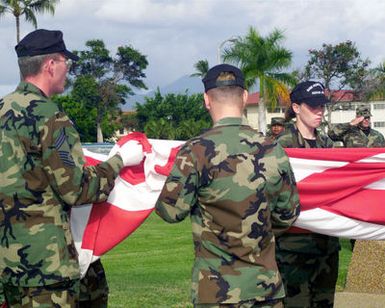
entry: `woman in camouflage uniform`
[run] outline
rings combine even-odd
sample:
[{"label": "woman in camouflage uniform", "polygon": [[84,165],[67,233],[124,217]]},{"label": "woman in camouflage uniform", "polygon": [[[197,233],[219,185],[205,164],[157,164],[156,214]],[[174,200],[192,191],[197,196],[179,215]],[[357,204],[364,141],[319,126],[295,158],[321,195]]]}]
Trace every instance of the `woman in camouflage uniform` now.
[{"label": "woman in camouflage uniform", "polygon": [[[335,287],[338,274],[338,264],[339,242],[337,238],[311,232],[303,229],[293,227],[276,239],[277,261],[284,283],[287,296],[284,301],[285,307],[333,307]],[[323,85],[317,82],[308,81],[298,84],[289,95],[292,103],[286,115],[286,121],[295,118],[296,122],[286,129],[285,133],[279,137],[278,142],[285,148],[329,148],[333,146],[332,140],[325,134],[317,130],[321,123],[325,105],[328,101],[325,96]]]}]

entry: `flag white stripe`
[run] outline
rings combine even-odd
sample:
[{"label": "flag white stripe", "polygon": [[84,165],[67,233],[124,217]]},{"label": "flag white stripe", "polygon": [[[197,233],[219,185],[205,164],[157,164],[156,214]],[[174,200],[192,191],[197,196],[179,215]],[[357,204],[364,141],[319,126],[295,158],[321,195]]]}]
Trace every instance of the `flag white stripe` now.
[{"label": "flag white stripe", "polygon": [[295,226],[309,230],[318,233],[339,237],[356,239],[375,240],[385,240],[385,226],[383,225],[375,224],[353,219],[343,216],[319,208],[310,210],[302,211],[300,215],[294,224]]}]

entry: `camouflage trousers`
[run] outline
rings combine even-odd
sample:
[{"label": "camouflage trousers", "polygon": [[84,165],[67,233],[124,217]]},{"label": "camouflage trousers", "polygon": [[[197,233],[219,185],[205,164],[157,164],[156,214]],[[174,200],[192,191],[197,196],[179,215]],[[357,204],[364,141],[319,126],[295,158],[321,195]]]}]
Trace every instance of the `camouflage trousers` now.
[{"label": "camouflage trousers", "polygon": [[85,276],[80,281],[80,295],[79,308],[106,308],[108,303],[108,296],[109,290],[105,273],[102,263],[101,263],[100,259],[90,264]]},{"label": "camouflage trousers", "polygon": [[274,300],[271,300],[262,302],[253,300],[242,301],[242,302],[234,304],[196,304],[195,303],[194,308],[282,308],[284,307],[282,301],[282,299],[278,299]]},{"label": "camouflage trousers", "polygon": [[79,289],[79,280],[68,280],[66,281],[50,285],[31,287],[23,287],[10,285],[6,283],[3,284],[4,294],[7,301],[8,307],[17,308],[31,308],[29,307],[50,308],[55,307],[60,308],[69,307],[67,308],[77,307],[78,303]]},{"label": "camouflage trousers", "polygon": [[2,308],[2,306],[5,302],[5,297],[3,291],[3,287],[1,283],[0,284],[0,308]]},{"label": "camouflage trousers", "polygon": [[285,288],[286,296],[284,300],[284,306],[291,308],[322,308],[333,307],[334,301],[335,287],[338,275],[338,271],[339,253],[338,249],[329,249],[323,254],[315,250],[313,254],[311,251],[300,252],[295,249],[292,251],[278,249],[283,246],[286,239],[290,246],[290,236],[287,238],[282,238],[277,241],[277,250],[276,254],[277,262]]}]

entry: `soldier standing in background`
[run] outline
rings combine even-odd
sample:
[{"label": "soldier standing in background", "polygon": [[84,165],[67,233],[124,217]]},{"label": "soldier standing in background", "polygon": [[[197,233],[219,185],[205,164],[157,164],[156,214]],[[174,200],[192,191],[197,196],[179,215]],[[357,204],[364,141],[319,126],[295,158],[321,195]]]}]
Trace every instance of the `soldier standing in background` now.
[{"label": "soldier standing in background", "polygon": [[78,305],[80,272],[78,259],[70,229],[69,217],[71,206],[105,201],[114,185],[114,181],[120,170],[131,158],[123,152],[120,152],[98,165],[85,167],[85,160],[78,134],[69,118],[48,97],[63,92],[67,73],[72,62],[79,58],[67,50],[62,37],[62,32],[39,29],[32,32],[23,38],[15,48],[17,55],[22,80],[15,91],[0,100],[0,235],[0,280],[9,307],[30,307],[38,305],[53,307],[74,307]]},{"label": "soldier standing in background", "polygon": [[[277,257],[277,263],[283,279],[287,296],[284,301],[285,307],[299,307],[303,308],[324,307],[333,307],[335,288],[338,274],[339,246],[338,238],[312,232],[302,229],[293,227],[276,239]],[[317,129],[321,123],[325,109],[325,105],[328,101],[324,94],[324,86],[317,82],[308,81],[297,84],[290,95],[291,105],[286,114],[286,120],[296,119],[295,123],[286,129],[285,133],[279,137],[277,142],[285,148],[329,148],[333,146],[333,142],[325,135]]]},{"label": "soldier standing in background", "polygon": [[284,133],[285,129],[285,119],[282,117],[273,117],[271,120],[270,129],[266,135],[272,139],[275,140],[282,134]]},{"label": "soldier standing in background", "polygon": [[358,106],[356,109],[356,117],[351,122],[331,125],[331,127],[328,132],[329,137],[334,141],[342,141],[345,148],[349,148],[362,147],[370,148],[377,147],[384,147],[385,143],[383,135],[378,131],[371,128],[371,121],[370,119],[371,115],[369,106]]},{"label": "soldier standing in background", "polygon": [[181,222],[186,216],[191,215],[195,256],[192,278],[192,298],[195,307],[282,307],[282,300],[285,295],[281,279],[275,259],[274,244],[274,231],[283,232],[294,222],[299,213],[298,195],[292,170],[287,156],[281,146],[262,136],[241,120],[247,97],[242,72],[234,66],[222,64],[210,69],[203,80],[205,90],[204,97],[205,105],[214,123],[214,127],[197,137],[186,142],[178,153],[172,170],[165,183],[156,205],[156,213],[169,223]]},{"label": "soldier standing in background", "polygon": [[[361,147],[370,148],[381,147],[385,147],[385,141],[383,135],[378,131],[371,128],[371,119],[370,107],[364,105],[356,107],[356,117],[350,123],[333,124],[328,132],[329,137],[334,141],[342,141],[345,148],[356,148]],[[354,247],[355,239],[350,240],[352,251]]]}]

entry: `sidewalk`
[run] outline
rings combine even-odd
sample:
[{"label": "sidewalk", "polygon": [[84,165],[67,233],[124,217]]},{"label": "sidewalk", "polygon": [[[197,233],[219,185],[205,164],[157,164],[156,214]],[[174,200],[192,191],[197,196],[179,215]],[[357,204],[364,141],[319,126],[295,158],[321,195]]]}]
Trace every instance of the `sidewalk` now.
[{"label": "sidewalk", "polygon": [[385,308],[385,294],[373,294],[363,293],[341,292],[336,292],[335,297],[334,308]]}]

